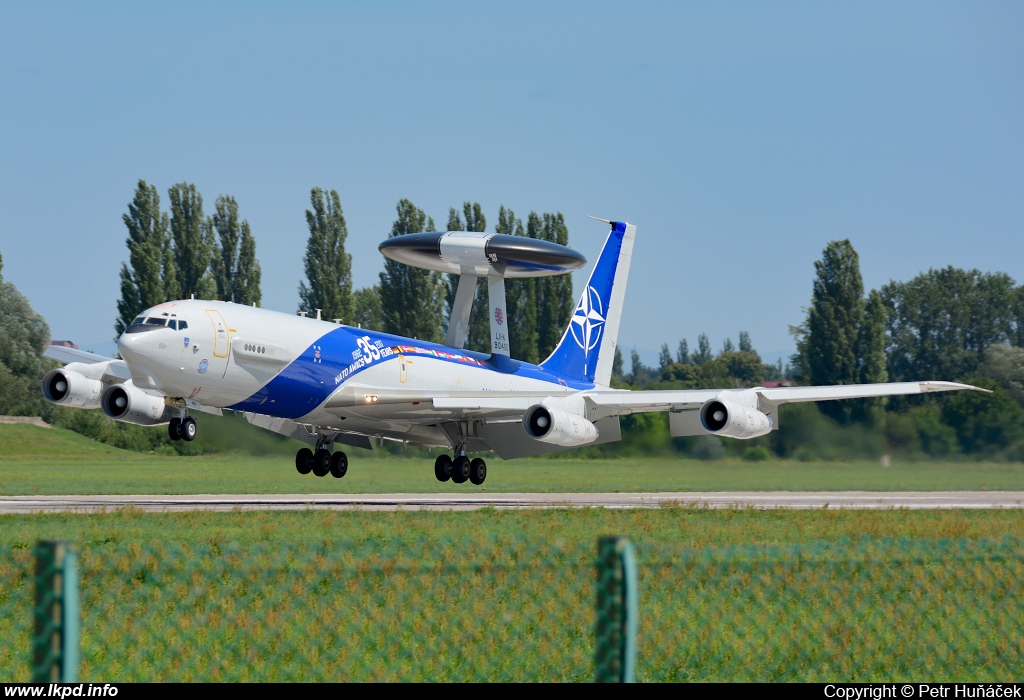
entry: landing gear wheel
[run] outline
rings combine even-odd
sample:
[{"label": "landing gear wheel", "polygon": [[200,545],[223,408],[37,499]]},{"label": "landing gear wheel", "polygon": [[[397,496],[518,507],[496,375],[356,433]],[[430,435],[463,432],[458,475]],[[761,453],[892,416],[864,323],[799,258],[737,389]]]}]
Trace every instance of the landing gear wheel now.
[{"label": "landing gear wheel", "polygon": [[312,470],[314,475],[318,477],[326,476],[329,472],[331,467],[331,453],[325,449],[319,449],[314,453],[312,461]]},{"label": "landing gear wheel", "polygon": [[348,464],[347,455],[343,452],[337,452],[332,455],[330,459],[330,472],[333,477],[338,478],[344,477],[347,472]]},{"label": "landing gear wheel", "polygon": [[171,419],[168,425],[168,434],[170,439],[174,441],[182,440],[182,428],[181,419],[177,417]]},{"label": "landing gear wheel", "polygon": [[308,448],[300,448],[296,455],[296,468],[299,473],[303,475],[309,474],[312,469],[313,463],[313,452]]},{"label": "landing gear wheel", "polygon": [[439,482],[447,482],[451,477],[452,459],[446,454],[442,454],[435,459],[434,470],[435,476]]},{"label": "landing gear wheel", "polygon": [[181,438],[187,441],[192,441],[196,438],[197,432],[197,426],[195,421],[192,417],[187,417],[181,421],[180,426]]},{"label": "landing gear wheel", "polygon": [[470,476],[471,465],[469,459],[463,455],[453,460],[450,472],[452,481],[459,484],[464,483]]},{"label": "landing gear wheel", "polygon": [[475,485],[482,485],[485,481],[487,470],[486,464],[484,460],[480,458],[476,458],[471,461],[469,480]]}]

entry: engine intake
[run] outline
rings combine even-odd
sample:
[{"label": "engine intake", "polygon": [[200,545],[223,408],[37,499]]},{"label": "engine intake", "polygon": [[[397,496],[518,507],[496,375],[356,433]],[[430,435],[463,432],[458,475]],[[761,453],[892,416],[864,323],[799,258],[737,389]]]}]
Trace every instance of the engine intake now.
[{"label": "engine intake", "polygon": [[150,426],[168,423],[177,412],[166,404],[162,397],[148,393],[136,387],[130,382],[111,386],[102,394],[101,406],[105,414],[112,419],[137,425]]},{"label": "engine intake", "polygon": [[576,446],[588,444],[598,439],[599,432],[595,425],[583,417],[552,406],[538,404],[527,410],[522,419],[525,432],[533,439],[546,443],[567,446]]},{"label": "engine intake", "polygon": [[709,432],[718,435],[740,439],[749,439],[761,436],[771,432],[773,426],[771,419],[760,411],[725,400],[716,398],[709,401],[700,409],[700,418],[702,426]]},{"label": "engine intake", "polygon": [[98,380],[92,379],[72,370],[62,368],[49,371],[42,380],[42,389],[44,398],[53,403],[81,408],[98,408],[100,404],[100,397],[103,391],[103,384]]}]

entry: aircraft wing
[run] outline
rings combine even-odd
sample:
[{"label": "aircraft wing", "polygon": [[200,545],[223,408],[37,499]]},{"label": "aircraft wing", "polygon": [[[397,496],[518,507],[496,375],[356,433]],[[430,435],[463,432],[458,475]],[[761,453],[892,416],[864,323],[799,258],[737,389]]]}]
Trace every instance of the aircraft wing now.
[{"label": "aircraft wing", "polygon": [[961,383],[937,381],[921,382],[883,383],[860,385],[849,385],[736,389],[686,390],[607,390],[587,391],[582,394],[592,404],[610,411],[623,413],[696,409],[709,400],[722,394],[754,392],[762,401],[776,406],[789,403],[921,394],[961,390],[971,390],[991,393],[987,390]]},{"label": "aircraft wing", "polygon": [[76,362],[84,364],[92,364],[115,360],[111,358],[78,349],[54,345],[50,345],[43,351],[43,356],[65,364]]}]

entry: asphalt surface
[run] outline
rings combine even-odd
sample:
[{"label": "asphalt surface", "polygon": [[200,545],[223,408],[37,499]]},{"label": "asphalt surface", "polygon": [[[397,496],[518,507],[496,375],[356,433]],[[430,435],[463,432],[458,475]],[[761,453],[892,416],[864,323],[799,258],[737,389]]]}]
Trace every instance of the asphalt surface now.
[{"label": "asphalt surface", "polygon": [[653,508],[679,506],[715,508],[792,509],[840,508],[845,509],[963,509],[1024,508],[1024,491],[1000,492],[689,492],[663,493],[490,493],[468,489],[465,493],[439,494],[338,494],[166,495],[92,495],[0,496],[0,513],[9,514],[43,512],[95,512],[131,507],[150,512],[258,510],[296,510],[319,509],[384,511],[405,510],[472,510],[485,508],[508,509],[573,507],[630,508]]}]

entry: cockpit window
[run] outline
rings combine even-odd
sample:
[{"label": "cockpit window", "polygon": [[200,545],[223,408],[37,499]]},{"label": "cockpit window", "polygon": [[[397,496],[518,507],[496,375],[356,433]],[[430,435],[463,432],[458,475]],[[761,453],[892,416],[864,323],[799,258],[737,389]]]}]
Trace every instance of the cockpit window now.
[{"label": "cockpit window", "polygon": [[165,326],[168,320],[164,318],[155,317],[151,317],[146,320],[146,325]]},{"label": "cockpit window", "polygon": [[178,330],[183,330],[187,328],[188,326],[187,322],[183,320],[179,320],[181,321],[178,321]]},{"label": "cockpit window", "polygon": [[134,320],[131,325],[142,324],[143,324],[145,320],[145,316],[141,316],[134,319]]},{"label": "cockpit window", "polygon": [[177,329],[177,321],[173,319],[169,321],[168,326],[172,329]]}]

